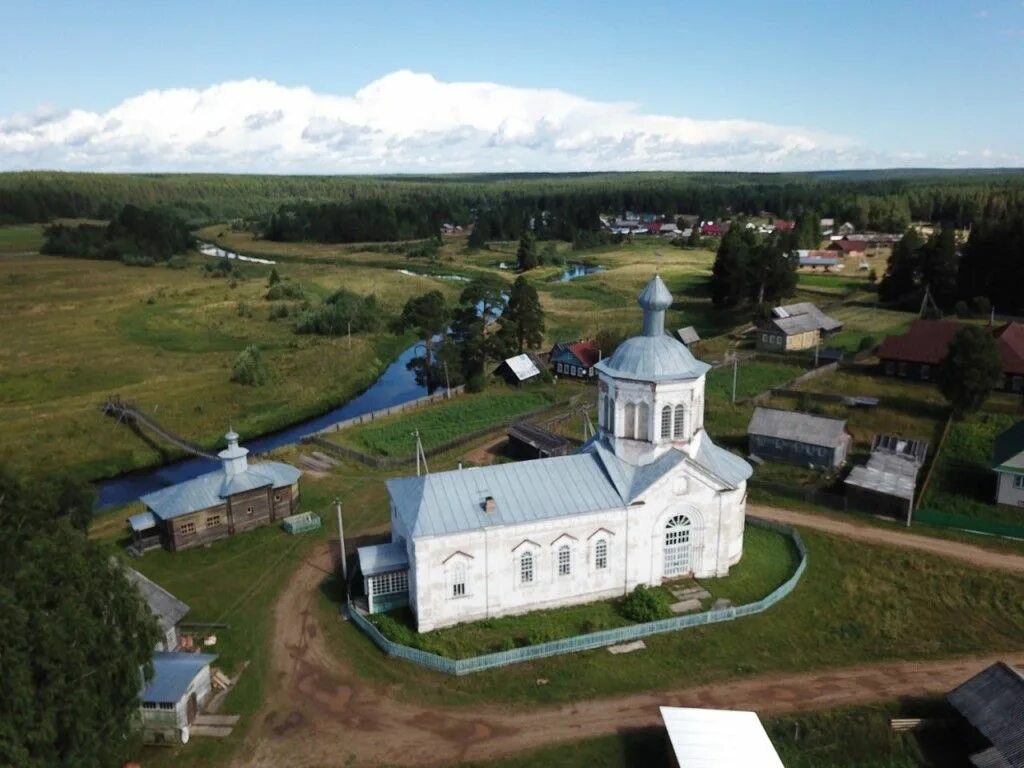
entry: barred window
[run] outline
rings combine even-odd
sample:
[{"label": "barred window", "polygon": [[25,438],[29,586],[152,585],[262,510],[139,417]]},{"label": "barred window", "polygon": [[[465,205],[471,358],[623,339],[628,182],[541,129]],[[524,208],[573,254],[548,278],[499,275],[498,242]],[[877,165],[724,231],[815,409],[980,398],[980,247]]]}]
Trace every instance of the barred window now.
[{"label": "barred window", "polygon": [[661,438],[672,438],[672,406],[666,405],[662,408],[661,415]]},{"label": "barred window", "polygon": [[683,405],[676,405],[675,412],[674,431],[677,439],[683,438],[685,435],[685,410]]},{"label": "barred window", "polygon": [[534,558],[532,552],[524,552],[520,558],[520,579],[521,583],[532,583],[534,579]]},{"label": "barred window", "polygon": [[560,576],[566,576],[571,574],[571,553],[569,545],[562,545],[558,550],[558,572]]},{"label": "barred window", "polygon": [[214,515],[209,515],[206,520],[206,528],[213,528],[219,526],[221,523],[221,517],[218,513]]},{"label": "barred window", "polygon": [[196,531],[196,527],[195,522],[187,522],[182,524],[179,531],[182,535],[193,535]]},{"label": "barred window", "polygon": [[608,547],[607,543],[603,538],[597,541],[595,548],[595,568],[598,570],[603,570],[607,568],[608,564]]},{"label": "barred window", "polygon": [[396,571],[382,574],[371,577],[370,581],[371,591],[374,596],[399,593],[408,591],[408,571]]},{"label": "barred window", "polygon": [[466,585],[466,566],[462,563],[457,563],[452,570],[451,595],[452,599],[466,596],[467,592]]}]

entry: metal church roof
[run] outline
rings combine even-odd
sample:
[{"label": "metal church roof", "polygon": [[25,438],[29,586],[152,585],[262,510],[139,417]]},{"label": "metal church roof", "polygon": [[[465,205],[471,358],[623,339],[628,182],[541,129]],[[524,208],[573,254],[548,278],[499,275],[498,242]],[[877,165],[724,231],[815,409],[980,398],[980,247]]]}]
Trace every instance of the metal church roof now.
[{"label": "metal church roof", "polygon": [[1024,700],[1024,677],[1014,668],[1003,662],[997,662],[971,678],[947,695],[948,701],[967,721],[991,743],[992,749],[982,752],[985,762],[975,763],[990,766],[1005,766],[1009,768],[1024,768]]},{"label": "metal church roof", "polygon": [[267,486],[278,488],[289,486],[298,481],[302,471],[290,465],[277,462],[262,462],[249,468],[245,471],[230,476],[220,469],[143,496],[141,500],[156,517],[166,520],[200,510],[220,505],[227,496]]},{"label": "metal church roof", "polygon": [[166,632],[178,624],[190,610],[188,605],[136,570],[126,567],[123,572],[127,578],[138,590],[156,619],[162,631]]},{"label": "metal church roof", "polygon": [[171,652],[156,652],[152,659],[154,675],[140,695],[140,700],[144,703],[176,703],[180,701],[197,675],[217,658],[217,655],[197,653]]},{"label": "metal church roof", "polygon": [[665,284],[659,275],[655,275],[647,284],[639,295],[637,300],[640,306],[645,309],[656,310],[665,310],[671,307],[673,301],[673,297]]},{"label": "metal church roof", "polygon": [[686,346],[665,334],[657,336],[639,336],[631,338],[621,344],[610,357],[598,363],[595,367],[600,372],[615,378],[645,381],[692,380],[704,375],[711,368],[708,364],[696,359]]}]

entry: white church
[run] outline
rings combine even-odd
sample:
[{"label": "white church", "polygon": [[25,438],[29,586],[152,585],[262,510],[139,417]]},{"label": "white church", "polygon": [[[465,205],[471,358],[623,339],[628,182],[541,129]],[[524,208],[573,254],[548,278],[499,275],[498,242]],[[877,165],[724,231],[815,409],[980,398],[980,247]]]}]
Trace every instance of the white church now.
[{"label": "white church", "polygon": [[664,317],[673,300],[663,281],[656,275],[637,298],[643,312],[643,333],[624,342],[611,356],[597,364],[599,434],[573,455],[391,479],[386,483],[391,503],[391,543],[358,549],[370,613],[408,604],[422,632],[459,623],[622,596],[640,585],[657,585],[680,576],[723,577],[742,557],[747,481],[753,470],[745,460],[714,444],[704,429],[705,374],[710,368],[664,330]]}]

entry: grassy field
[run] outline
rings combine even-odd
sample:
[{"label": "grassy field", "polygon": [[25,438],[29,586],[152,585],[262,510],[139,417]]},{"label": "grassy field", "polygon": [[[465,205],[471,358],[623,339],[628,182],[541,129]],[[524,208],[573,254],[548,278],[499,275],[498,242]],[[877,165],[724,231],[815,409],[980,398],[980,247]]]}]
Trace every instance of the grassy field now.
[{"label": "grassy field", "polygon": [[876,344],[881,342],[886,336],[900,334],[906,331],[915,317],[912,313],[893,311],[870,306],[852,305],[838,308],[830,313],[837,319],[844,323],[843,329],[830,337],[824,342],[827,346],[842,349],[851,353],[857,352],[863,339],[868,338],[873,339]]},{"label": "grassy field", "polygon": [[43,226],[35,224],[25,224],[0,227],[0,254],[6,254],[29,253],[37,251],[43,242]]},{"label": "grassy field", "polygon": [[[882,547],[852,546],[846,541],[807,531],[802,533],[809,552],[809,568],[795,592],[766,613],[733,622],[648,638],[646,651],[612,658],[605,649],[533,662],[461,678],[448,678],[384,656],[353,625],[328,621],[338,608],[326,595],[320,603],[330,646],[363,676],[396,687],[405,696],[430,703],[465,705],[484,701],[511,704],[568,702],[587,697],[701,684],[746,675],[816,669],[898,658],[930,658],[978,652],[1019,650],[1024,643],[1024,577],[986,573],[939,558]],[[537,688],[537,678],[547,678],[550,684]]]},{"label": "grassy field", "polygon": [[[784,764],[789,768],[949,768],[962,765],[964,759],[949,731],[912,733],[894,733],[889,725],[889,718],[896,716],[909,716],[937,709],[935,704],[924,702],[919,705],[912,703],[851,708],[764,720],[763,724]],[[553,768],[626,768],[669,764],[671,750],[663,727],[626,731],[616,735],[573,742],[487,763],[490,768],[524,768],[544,765]],[[483,768],[483,763],[459,763],[460,768]]]},{"label": "grassy field", "polygon": [[413,432],[419,431],[425,450],[430,450],[466,433],[498,425],[513,417],[546,407],[562,396],[567,397],[575,389],[565,385],[558,389],[553,385],[538,384],[515,389],[496,386],[482,393],[461,395],[451,400],[348,428],[328,438],[333,441],[379,456],[402,457],[414,455]]},{"label": "grassy field", "polygon": [[[451,658],[464,658],[634,624],[622,613],[619,599],[470,623],[421,634],[415,633],[411,614],[405,610],[372,618],[384,634],[394,640]],[[765,597],[791,576],[798,562],[798,556],[789,537],[752,526],[746,529],[744,558],[725,578],[703,579],[698,582],[712,594],[703,607],[706,611],[717,598],[727,598],[735,605],[750,603]],[[666,587],[666,597],[674,601]]]}]

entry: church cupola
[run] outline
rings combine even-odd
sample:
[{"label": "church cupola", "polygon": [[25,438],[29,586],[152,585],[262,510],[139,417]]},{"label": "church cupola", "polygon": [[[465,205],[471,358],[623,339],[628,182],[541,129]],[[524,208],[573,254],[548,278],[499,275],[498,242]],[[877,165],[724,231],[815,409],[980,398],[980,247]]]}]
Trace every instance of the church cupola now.
[{"label": "church cupola", "polygon": [[665,328],[665,311],[671,307],[673,298],[667,287],[658,274],[648,283],[638,297],[638,303],[643,311],[643,335],[647,337],[657,337],[663,335]]},{"label": "church cupola", "polygon": [[229,477],[244,473],[248,470],[247,457],[249,451],[238,444],[239,439],[239,435],[231,430],[224,436],[228,444],[227,448],[219,452],[218,456],[221,460],[224,473]]}]

